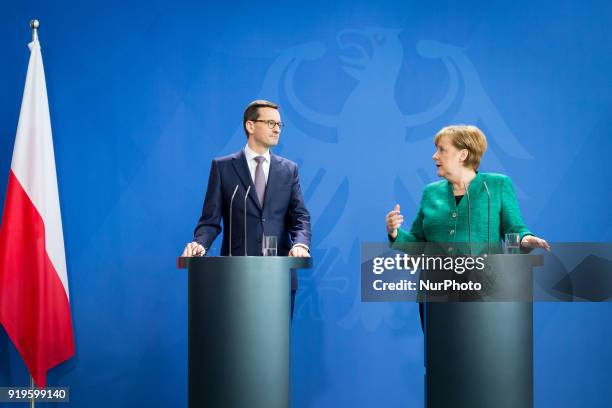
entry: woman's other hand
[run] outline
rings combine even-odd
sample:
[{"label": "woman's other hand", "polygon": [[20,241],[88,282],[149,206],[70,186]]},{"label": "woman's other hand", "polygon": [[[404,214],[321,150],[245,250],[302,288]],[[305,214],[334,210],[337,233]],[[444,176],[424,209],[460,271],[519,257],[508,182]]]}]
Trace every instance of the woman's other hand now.
[{"label": "woman's other hand", "polygon": [[400,205],[396,203],[394,210],[390,212],[386,215],[386,224],[387,234],[394,240],[396,239],[398,234],[398,230],[404,221],[403,217],[400,213]]},{"label": "woman's other hand", "polygon": [[529,235],[527,235],[522,238],[521,242],[521,246],[527,248],[542,248],[546,250],[546,251],[550,251],[550,245],[545,240],[535,236]]}]

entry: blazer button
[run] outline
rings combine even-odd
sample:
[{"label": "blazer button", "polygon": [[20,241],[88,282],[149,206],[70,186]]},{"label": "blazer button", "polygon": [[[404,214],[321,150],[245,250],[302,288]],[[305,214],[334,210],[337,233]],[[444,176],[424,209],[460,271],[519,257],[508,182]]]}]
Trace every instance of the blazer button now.
[{"label": "blazer button", "polygon": [[261,221],[264,222],[267,220],[264,218],[262,218]]},{"label": "blazer button", "polygon": [[455,212],[453,212],[451,216],[453,217],[451,218],[456,218],[457,217],[457,213]]}]

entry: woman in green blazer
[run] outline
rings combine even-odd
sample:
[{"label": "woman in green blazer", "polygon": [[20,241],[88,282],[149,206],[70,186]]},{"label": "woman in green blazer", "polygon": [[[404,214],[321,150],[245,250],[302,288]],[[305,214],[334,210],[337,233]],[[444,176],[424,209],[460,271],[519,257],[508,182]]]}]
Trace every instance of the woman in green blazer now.
[{"label": "woman in green blazer", "polygon": [[[499,174],[476,172],[488,144],[484,135],[476,126],[448,126],[439,131],[434,140],[436,151],[432,157],[437,168],[437,174],[445,179],[425,186],[417,214],[409,231],[400,228],[403,222],[399,204],[386,217],[386,228],[392,246],[412,242],[458,243],[499,243],[507,233],[518,233],[521,247],[530,248],[540,247],[550,251],[549,244],[544,240],[533,235],[525,225],[521,215],[512,183],[509,177]],[[419,302],[419,311],[422,329],[424,330],[423,304]],[[454,248],[450,245],[449,252]]]},{"label": "woman in green blazer", "polygon": [[432,157],[437,168],[437,174],[445,179],[430,184],[425,187],[417,214],[409,231],[400,228],[403,222],[399,204],[386,217],[387,231],[390,241],[399,244],[409,242],[436,242],[440,243],[463,242],[481,243],[485,242],[498,243],[509,233],[519,233],[521,246],[527,248],[539,247],[549,250],[549,244],[544,240],[533,235],[524,224],[511,180],[505,175],[489,173],[478,173],[477,170],[487,146],[485,135],[476,126],[450,126],[442,129],[435,137],[436,151]]}]

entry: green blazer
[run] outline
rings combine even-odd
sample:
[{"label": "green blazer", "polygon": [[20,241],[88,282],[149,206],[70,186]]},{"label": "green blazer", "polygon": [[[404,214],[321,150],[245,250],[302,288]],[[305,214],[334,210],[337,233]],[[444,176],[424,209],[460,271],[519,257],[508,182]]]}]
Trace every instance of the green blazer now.
[{"label": "green blazer", "polygon": [[[499,243],[506,233],[519,233],[521,238],[526,235],[533,235],[526,226],[522,218],[514,189],[510,178],[504,175],[491,173],[478,173],[468,187],[469,199],[469,211],[471,230],[471,242],[487,242],[489,218],[490,242]],[[441,180],[427,185],[424,190],[417,215],[409,231],[400,228],[394,244],[413,242],[436,242],[440,243],[463,242],[469,242],[468,219],[468,198],[467,193],[457,206],[452,189],[452,184],[445,180]],[[484,182],[488,187],[490,194],[490,216],[488,216],[488,197]]]}]

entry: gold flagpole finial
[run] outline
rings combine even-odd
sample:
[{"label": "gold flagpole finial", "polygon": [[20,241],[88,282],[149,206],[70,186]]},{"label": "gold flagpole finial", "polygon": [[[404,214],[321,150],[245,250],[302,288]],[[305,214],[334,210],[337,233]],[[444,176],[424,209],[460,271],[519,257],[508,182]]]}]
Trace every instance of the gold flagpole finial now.
[{"label": "gold flagpole finial", "polygon": [[40,24],[39,20],[35,19],[34,19],[30,21],[30,27],[32,30],[32,41],[37,41],[38,39],[38,29],[40,25]]}]

